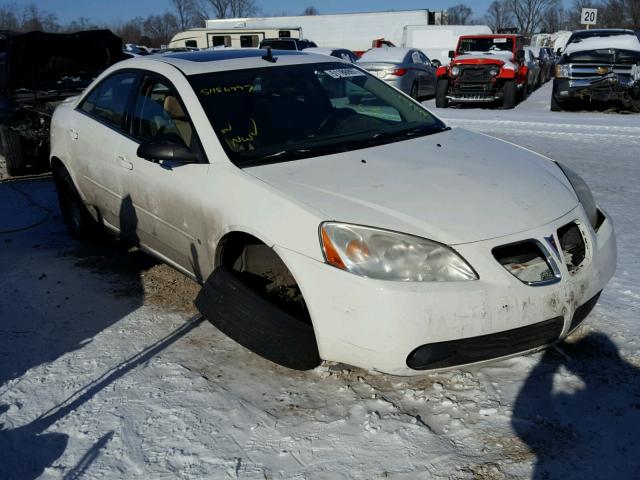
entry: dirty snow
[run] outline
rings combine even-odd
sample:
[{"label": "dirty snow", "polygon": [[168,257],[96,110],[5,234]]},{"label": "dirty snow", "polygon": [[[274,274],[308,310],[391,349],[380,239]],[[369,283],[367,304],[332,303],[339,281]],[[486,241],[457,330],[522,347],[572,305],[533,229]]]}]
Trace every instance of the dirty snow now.
[{"label": "dirty snow", "polygon": [[553,113],[548,111],[549,83],[512,111],[465,108],[436,111],[447,123],[493,135],[558,159],[585,177],[599,202],[614,219],[619,243],[619,269],[586,324],[559,349],[476,367],[406,379],[370,373],[343,365],[325,364],[311,372],[294,372],[272,365],[227,339],[189,307],[194,291],[177,272],[159,273],[157,262],[112,240],[87,248],[68,238],[56,206],[53,185],[49,178],[0,183],[0,479],[114,478],[373,479],[640,478],[640,353],[640,264],[637,245],[640,221],[640,115],[586,111]]}]

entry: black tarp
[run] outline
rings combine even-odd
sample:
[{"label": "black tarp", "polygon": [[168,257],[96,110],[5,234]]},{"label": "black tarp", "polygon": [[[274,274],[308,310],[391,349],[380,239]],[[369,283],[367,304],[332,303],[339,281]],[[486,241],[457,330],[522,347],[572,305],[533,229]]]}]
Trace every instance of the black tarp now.
[{"label": "black tarp", "polygon": [[68,34],[50,33],[37,31],[19,34],[8,32],[0,32],[0,92],[10,95],[21,89],[36,91],[65,90],[71,88],[82,88],[109,66],[127,57],[122,50],[122,40],[109,30],[92,30]]}]

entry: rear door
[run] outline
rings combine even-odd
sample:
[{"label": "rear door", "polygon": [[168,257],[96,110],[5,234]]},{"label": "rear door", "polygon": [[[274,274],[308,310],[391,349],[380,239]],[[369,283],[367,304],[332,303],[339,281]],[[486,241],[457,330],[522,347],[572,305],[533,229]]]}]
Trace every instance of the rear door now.
[{"label": "rear door", "polygon": [[77,160],[76,181],[87,202],[96,208],[98,215],[105,224],[119,230],[122,216],[121,208],[123,197],[123,182],[129,167],[120,154],[124,137],[127,107],[133,93],[138,75],[135,71],[123,71],[114,74],[105,79],[90,92],[77,107],[73,125],[69,125],[69,133]]}]

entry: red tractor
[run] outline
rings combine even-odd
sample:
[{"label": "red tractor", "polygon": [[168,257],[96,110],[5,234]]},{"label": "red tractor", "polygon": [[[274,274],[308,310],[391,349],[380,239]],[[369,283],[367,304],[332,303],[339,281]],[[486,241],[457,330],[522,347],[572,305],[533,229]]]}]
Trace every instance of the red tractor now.
[{"label": "red tractor", "polygon": [[522,98],[526,92],[528,68],[525,64],[524,45],[524,37],[516,35],[478,35],[460,36],[456,51],[450,51],[448,56],[452,59],[449,65],[438,67],[437,72],[436,107],[445,108],[454,103],[489,102],[501,101],[504,109],[514,108],[518,97]]}]

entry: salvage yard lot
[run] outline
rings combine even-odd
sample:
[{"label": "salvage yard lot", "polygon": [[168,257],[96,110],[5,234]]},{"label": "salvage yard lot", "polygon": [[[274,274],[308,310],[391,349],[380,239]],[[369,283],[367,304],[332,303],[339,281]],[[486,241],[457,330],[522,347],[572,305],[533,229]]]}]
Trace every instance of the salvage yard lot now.
[{"label": "salvage yard lot", "polygon": [[640,473],[640,271],[637,243],[640,230],[640,115],[594,111],[550,113],[548,83],[512,111],[477,108],[433,109],[433,100],[424,103],[449,124],[496,136],[559,160],[583,176],[615,224],[619,250],[618,269],[586,324],[559,349],[471,368],[410,378],[389,377],[339,365],[324,365],[310,372],[293,372],[267,362],[234,343],[197,315],[191,304],[199,287],[142,253],[112,240],[86,247],[70,239],[58,212],[53,184],[49,178],[2,182],[0,191],[0,478],[175,478],[310,478],[314,479],[447,478],[638,478]]}]

